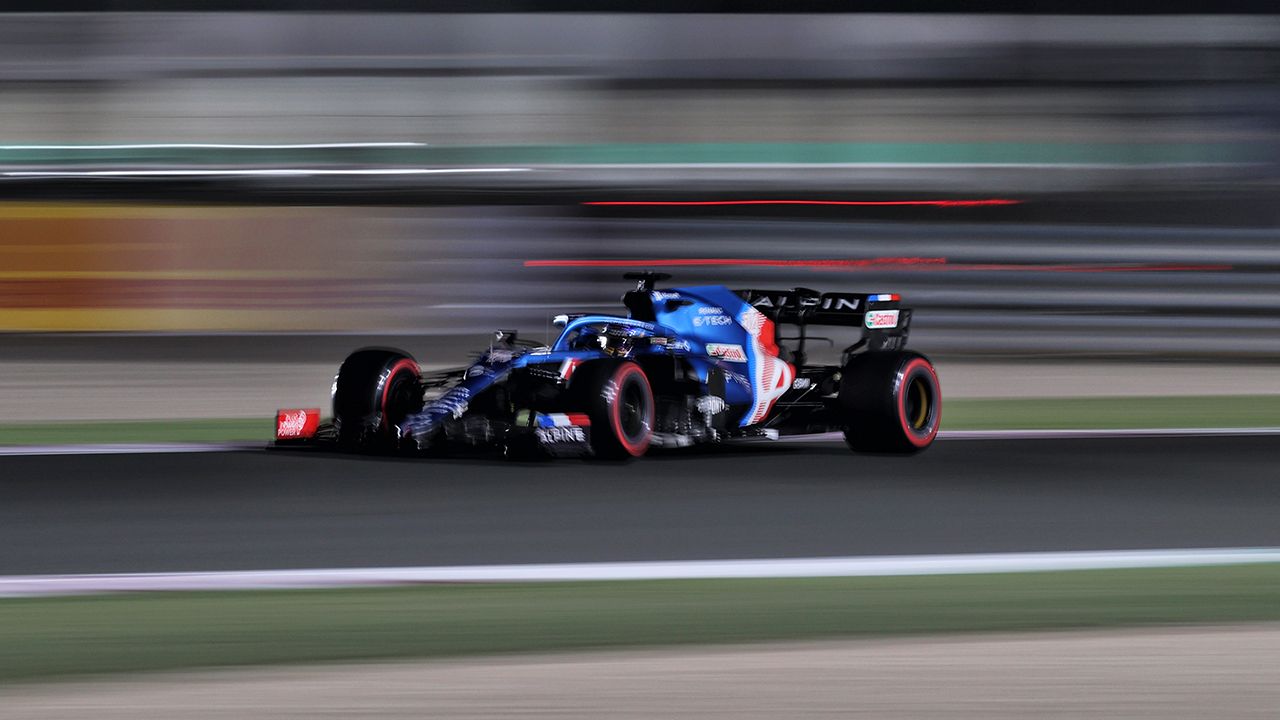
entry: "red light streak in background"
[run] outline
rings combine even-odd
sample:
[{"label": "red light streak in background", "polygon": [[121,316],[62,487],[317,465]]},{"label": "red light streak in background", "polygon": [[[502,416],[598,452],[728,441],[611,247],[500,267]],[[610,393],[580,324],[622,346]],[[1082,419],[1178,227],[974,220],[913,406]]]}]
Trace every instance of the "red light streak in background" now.
[{"label": "red light streak in background", "polygon": [[725,206],[748,205],[800,205],[831,206],[921,206],[944,207],[973,207],[1011,205],[1022,204],[1020,200],[995,198],[990,199],[956,200],[906,200],[884,201],[849,201],[785,199],[727,200],[699,201],[593,201],[580,203],[586,206]]},{"label": "red light streak in background", "polygon": [[946,258],[908,257],[884,257],[869,259],[826,259],[804,260],[730,258],[605,259],[526,260],[524,267],[666,267],[721,266],[801,267],[817,271],[857,271],[889,267],[922,271],[1055,272],[1103,273],[1110,272],[1216,272],[1233,270],[1234,266],[1225,264],[1042,264],[982,263],[949,263]]}]

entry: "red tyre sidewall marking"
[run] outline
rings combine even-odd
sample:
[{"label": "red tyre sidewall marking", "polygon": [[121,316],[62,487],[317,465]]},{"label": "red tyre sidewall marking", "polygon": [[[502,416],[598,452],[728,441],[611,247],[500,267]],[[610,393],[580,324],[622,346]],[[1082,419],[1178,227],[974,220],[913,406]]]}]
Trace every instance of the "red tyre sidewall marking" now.
[{"label": "red tyre sidewall marking", "polygon": [[[622,402],[621,393],[623,385],[628,376],[637,374],[639,381],[643,384],[647,397],[652,398],[651,389],[643,372],[637,365],[628,363],[622,366],[612,377],[609,381],[615,385],[615,400],[610,409],[611,426],[615,436],[628,454],[634,457],[639,457],[645,453],[650,443],[651,433],[646,433],[642,442],[632,443],[625,437],[621,424],[621,412]],[[648,427],[652,427],[653,417],[653,405],[651,401],[648,405],[645,421]]]},{"label": "red tyre sidewall marking", "polygon": [[407,368],[415,378],[420,376],[420,372],[419,367],[416,361],[408,358],[404,358],[396,362],[391,368],[384,383],[381,394],[379,405],[379,410],[382,417],[382,421],[385,427],[388,397],[390,389],[397,374],[402,370]]},{"label": "red tyre sidewall marking", "polygon": [[[915,358],[907,363],[902,371],[897,400],[898,414],[900,425],[907,440],[917,447],[923,448],[930,445],[937,433],[940,422],[941,400],[935,371],[931,364],[923,358]],[[906,415],[906,398],[912,374],[918,369],[922,369],[927,372],[932,381],[931,394],[934,405],[933,411],[934,417],[933,426],[927,435],[920,436],[911,428]]]}]

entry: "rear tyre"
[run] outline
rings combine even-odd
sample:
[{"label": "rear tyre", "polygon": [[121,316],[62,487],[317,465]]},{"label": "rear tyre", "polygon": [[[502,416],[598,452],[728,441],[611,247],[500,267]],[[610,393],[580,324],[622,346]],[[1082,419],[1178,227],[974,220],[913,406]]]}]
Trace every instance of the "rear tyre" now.
[{"label": "rear tyre", "polygon": [[332,400],[334,417],[340,445],[354,449],[382,449],[393,447],[396,441],[396,427],[408,415],[421,409],[422,401],[419,366],[411,356],[399,350],[378,348],[365,348],[350,354],[342,364],[335,379]]},{"label": "rear tyre", "polygon": [[914,454],[928,448],[936,438],[941,415],[941,392],[935,369],[927,358],[915,352],[873,352],[856,356],[843,368],[838,398],[845,418],[844,438],[849,447],[856,452],[899,454]]},{"label": "rear tyre", "polygon": [[639,365],[630,361],[612,362],[603,360],[578,369],[572,377],[573,391],[577,396],[577,402],[582,403],[591,422],[590,443],[594,457],[609,460],[625,460],[644,455],[651,443],[655,411],[655,403],[651,387],[646,375]]}]

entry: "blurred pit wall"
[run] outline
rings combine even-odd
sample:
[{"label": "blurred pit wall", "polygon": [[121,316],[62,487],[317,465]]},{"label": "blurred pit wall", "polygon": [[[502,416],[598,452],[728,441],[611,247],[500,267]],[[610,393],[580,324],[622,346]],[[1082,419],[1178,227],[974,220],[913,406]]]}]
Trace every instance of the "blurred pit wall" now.
[{"label": "blurred pit wall", "polygon": [[[478,335],[500,325],[543,334],[554,312],[616,308],[625,268],[527,267],[528,260],[661,260],[717,257],[738,260],[832,260],[853,263],[839,270],[760,265],[678,267],[675,282],[899,291],[917,311],[912,344],[945,355],[1271,360],[1280,356],[1280,226],[1275,204],[1280,132],[1280,18],[1219,16],[781,15],[238,13],[39,13],[5,16],[0,26],[0,198],[28,200],[0,205],[0,331]],[[815,193],[841,198],[1011,195],[1029,202],[983,215],[957,209],[895,215],[615,214],[586,212],[576,203],[620,187],[632,198]],[[350,175],[231,182],[10,176],[30,172],[270,171],[303,165],[305,171],[421,168],[450,171],[474,165],[519,165],[528,172],[378,181]],[[170,143],[284,144],[404,142],[414,146],[374,150],[118,147]],[[469,206],[426,205],[428,181],[435,193],[467,187]],[[855,265],[885,256],[947,260],[947,266]],[[1064,211],[1039,213],[1053,193],[1084,199]],[[1135,195],[1164,202],[1135,220]],[[382,194],[383,207],[354,206]]]},{"label": "blurred pit wall", "polygon": [[624,271],[651,268],[673,273],[671,284],[899,292],[914,310],[912,345],[944,356],[1275,360],[1280,346],[1280,230],[1258,228],[1161,228],[964,222],[966,209],[930,210],[926,220],[870,222],[813,217],[616,215],[573,206],[319,207],[156,206],[54,203],[0,205],[0,332],[77,331],[325,335],[448,336],[471,348],[497,327],[518,329],[536,340],[551,334],[550,317],[562,312],[619,311]]}]

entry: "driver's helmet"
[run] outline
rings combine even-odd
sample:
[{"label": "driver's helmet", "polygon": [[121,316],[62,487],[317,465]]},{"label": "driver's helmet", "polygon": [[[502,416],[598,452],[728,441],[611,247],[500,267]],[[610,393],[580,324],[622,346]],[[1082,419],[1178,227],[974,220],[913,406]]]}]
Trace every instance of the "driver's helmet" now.
[{"label": "driver's helmet", "polygon": [[627,357],[634,351],[637,338],[642,337],[644,333],[641,329],[625,325],[606,324],[598,327],[585,328],[573,342],[573,347],[577,349],[588,349],[599,350],[613,357]]}]

